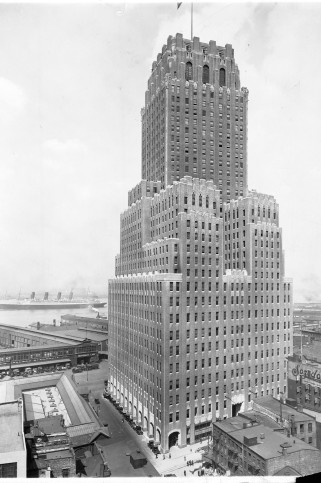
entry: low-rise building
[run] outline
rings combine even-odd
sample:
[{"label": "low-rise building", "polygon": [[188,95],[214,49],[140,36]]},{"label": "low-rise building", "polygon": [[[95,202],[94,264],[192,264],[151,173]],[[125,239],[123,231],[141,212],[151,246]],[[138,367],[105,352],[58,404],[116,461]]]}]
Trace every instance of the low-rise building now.
[{"label": "low-rise building", "polygon": [[316,421],[315,417],[305,413],[301,410],[299,411],[292,406],[284,403],[283,400],[279,400],[271,396],[266,396],[253,400],[253,410],[255,410],[262,414],[266,415],[278,423],[291,435],[301,439],[301,440],[313,445],[316,446]]},{"label": "low-rise building", "polygon": [[10,478],[14,477],[21,478],[26,478],[26,466],[27,462],[23,428],[23,403],[21,399],[18,400],[2,403],[0,405],[0,478]]},{"label": "low-rise building", "polygon": [[66,314],[61,316],[60,326],[72,326],[76,325],[77,327],[82,328],[95,329],[103,331],[108,332],[108,322],[107,317],[88,317],[72,314]]},{"label": "low-rise building", "polygon": [[302,355],[296,355],[288,358],[288,382],[287,386],[288,390],[288,397],[292,404],[306,414],[308,414],[316,419],[316,445],[321,451],[321,363],[319,363],[314,360],[308,359]]},{"label": "low-rise building", "polygon": [[45,476],[49,473],[50,477],[76,477],[76,463],[75,454],[71,444],[70,438],[65,427],[64,420],[61,416],[52,416],[37,420],[30,426],[30,432],[26,435],[26,439],[28,450],[28,477],[40,477]]},{"label": "low-rise building", "polygon": [[75,344],[53,345],[0,349],[0,372],[7,373],[14,371],[22,373],[27,369],[31,370],[50,371],[56,370],[57,366],[68,364],[72,366],[82,363],[98,362],[99,342],[84,339],[83,341]]},{"label": "low-rise building", "polygon": [[307,475],[316,473],[321,471],[321,453],[318,449],[295,437],[289,436],[276,428],[272,428],[261,422],[238,416],[221,421],[213,422],[213,439],[212,458],[215,468],[224,473],[228,472],[232,475],[244,475],[269,476],[285,474],[290,475]]}]

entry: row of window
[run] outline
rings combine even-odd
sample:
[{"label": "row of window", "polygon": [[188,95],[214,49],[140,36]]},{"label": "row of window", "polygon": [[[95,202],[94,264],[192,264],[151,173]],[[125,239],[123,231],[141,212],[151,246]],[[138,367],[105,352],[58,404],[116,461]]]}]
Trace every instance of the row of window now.
[{"label": "row of window", "polygon": [[[193,67],[192,62],[188,61],[185,66],[185,80],[188,81],[193,80]],[[210,71],[209,67],[206,63],[203,67],[202,74],[202,83],[205,84],[209,84],[210,80]],[[225,68],[220,68],[219,73],[219,85],[221,86],[225,86],[226,84],[226,73]]]}]

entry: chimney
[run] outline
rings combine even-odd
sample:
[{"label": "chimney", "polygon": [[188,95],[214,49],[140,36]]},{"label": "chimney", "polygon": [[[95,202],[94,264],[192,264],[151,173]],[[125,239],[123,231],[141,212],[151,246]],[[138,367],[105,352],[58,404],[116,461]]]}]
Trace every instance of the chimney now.
[{"label": "chimney", "polygon": [[288,448],[292,447],[292,445],[288,442],[286,442],[280,445],[282,450],[282,455],[284,455],[288,454]]},{"label": "chimney", "polygon": [[258,444],[257,441],[257,436],[250,436],[248,437],[244,436],[244,444],[247,446],[253,446]]},{"label": "chimney", "polygon": [[53,326],[56,326],[56,319],[53,319]]},{"label": "chimney", "polygon": [[38,320],[37,325],[37,330],[40,330],[40,323]]},{"label": "chimney", "polygon": [[47,301],[48,299],[49,293],[47,292],[45,292],[44,296],[44,300]]}]

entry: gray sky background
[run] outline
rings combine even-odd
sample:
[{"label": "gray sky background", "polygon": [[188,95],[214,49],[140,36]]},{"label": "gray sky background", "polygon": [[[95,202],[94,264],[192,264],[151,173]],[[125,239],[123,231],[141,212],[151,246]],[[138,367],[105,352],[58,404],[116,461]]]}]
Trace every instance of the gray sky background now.
[{"label": "gray sky background", "polygon": [[[174,1],[169,3],[125,4],[118,3],[62,4],[0,4],[0,299],[6,292],[16,295],[21,292],[86,288],[107,294],[107,279],[113,276],[115,255],[119,252],[119,214],[127,207],[127,191],[139,182],[141,174],[141,134],[140,111],[152,63],[168,36],[179,32],[190,38],[190,7],[185,1],[178,11]],[[249,187],[275,196],[279,203],[286,259],[286,275],[294,278],[295,301],[321,300],[320,224],[321,184],[320,164],[321,110],[321,5],[297,3],[230,3],[194,4],[194,35],[207,43],[211,38],[221,45],[232,43],[241,75],[241,84],[250,90],[248,145]]]}]

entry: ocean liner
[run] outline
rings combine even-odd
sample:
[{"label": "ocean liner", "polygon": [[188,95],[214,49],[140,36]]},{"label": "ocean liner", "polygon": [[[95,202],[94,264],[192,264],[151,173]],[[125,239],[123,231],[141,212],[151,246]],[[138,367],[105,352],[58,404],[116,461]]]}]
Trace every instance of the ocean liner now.
[{"label": "ocean liner", "polygon": [[43,299],[40,300],[35,298],[35,292],[32,292],[30,298],[21,300],[15,299],[0,301],[0,310],[36,310],[59,309],[85,308],[89,306],[94,308],[105,307],[106,302],[101,301],[94,295],[87,298],[75,299],[73,297],[73,292],[70,292],[68,298],[62,298],[62,293],[58,292],[56,299],[49,299],[49,293],[45,292]]}]

